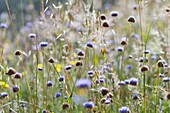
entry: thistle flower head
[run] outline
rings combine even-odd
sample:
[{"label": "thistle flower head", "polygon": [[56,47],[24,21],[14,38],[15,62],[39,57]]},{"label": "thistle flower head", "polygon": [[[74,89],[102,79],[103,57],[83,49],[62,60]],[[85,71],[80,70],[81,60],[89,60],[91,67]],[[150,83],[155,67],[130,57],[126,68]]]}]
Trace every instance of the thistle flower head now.
[{"label": "thistle flower head", "polygon": [[8,75],[12,75],[16,73],[16,70],[14,68],[10,67],[9,69],[8,67],[6,74]]},{"label": "thistle flower head", "polygon": [[14,93],[19,91],[19,86],[18,85],[14,85],[13,84],[12,89]]},{"label": "thistle flower head", "polygon": [[124,107],[119,108],[119,113],[130,113],[130,109],[126,106],[122,106]]},{"label": "thistle flower head", "polygon": [[48,42],[40,42],[39,45],[39,47],[47,47],[48,46]]},{"label": "thistle flower head", "polygon": [[84,102],[83,105],[84,107],[89,109],[93,109],[94,105],[94,103],[90,101],[91,102]]},{"label": "thistle flower head", "polygon": [[100,17],[101,20],[106,20],[106,15],[105,14],[101,14]]},{"label": "thistle flower head", "polygon": [[112,17],[117,17],[119,13],[117,12],[119,11],[111,11],[110,14]]},{"label": "thistle flower head", "polygon": [[36,34],[32,33],[31,33],[27,36],[30,38],[36,38]]},{"label": "thistle flower head", "polygon": [[82,78],[82,79],[77,80],[75,85],[76,85],[77,88],[89,88],[91,85],[91,80]]},{"label": "thistle flower head", "polygon": [[52,84],[52,81],[47,81],[47,85],[48,87],[52,86],[53,82]]},{"label": "thistle flower head", "polygon": [[6,92],[1,92],[0,94],[0,98],[4,98],[8,96],[8,93]]},{"label": "thistle flower head", "polygon": [[128,22],[133,23],[137,22],[136,21],[135,17],[133,16],[129,16],[128,18]]},{"label": "thistle flower head", "polygon": [[137,84],[138,86],[138,79],[136,78],[131,78],[129,79],[130,83],[128,84],[136,86]]},{"label": "thistle flower head", "polygon": [[4,23],[1,23],[0,26],[0,28],[7,29],[8,27],[8,25]]}]

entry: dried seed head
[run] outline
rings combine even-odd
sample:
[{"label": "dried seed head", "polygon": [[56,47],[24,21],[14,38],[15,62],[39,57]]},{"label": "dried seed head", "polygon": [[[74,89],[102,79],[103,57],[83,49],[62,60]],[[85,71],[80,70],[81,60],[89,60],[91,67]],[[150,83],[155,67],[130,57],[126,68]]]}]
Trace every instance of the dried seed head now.
[{"label": "dried seed head", "polygon": [[135,21],[136,21],[134,16],[129,16],[128,21],[128,22],[135,23]]},{"label": "dried seed head", "polygon": [[54,63],[55,61],[53,57],[52,57],[50,58],[49,58],[48,62],[50,63]]},{"label": "dried seed head", "polygon": [[168,100],[170,100],[170,92],[169,92],[166,97],[167,97]]},{"label": "dried seed head", "polygon": [[113,17],[117,17],[119,13],[117,12],[119,11],[114,11],[110,12],[110,15]]},{"label": "dried seed head", "polygon": [[102,14],[100,16],[101,21],[102,20],[106,20],[106,15]]},{"label": "dried seed head", "polygon": [[133,65],[131,64],[129,64],[125,67],[129,70],[132,69]]},{"label": "dried seed head", "polygon": [[149,67],[147,65],[143,65],[140,69],[141,72],[149,71]]},{"label": "dried seed head", "polygon": [[113,95],[110,91],[108,94],[107,92],[107,97],[110,98],[114,97],[113,96]]},{"label": "dried seed head", "polygon": [[160,67],[164,67],[166,62],[164,61],[166,60],[160,60],[157,62],[157,66]]},{"label": "dried seed head", "polygon": [[106,98],[102,98],[100,101],[101,105],[102,104],[106,101]]},{"label": "dried seed head", "polygon": [[127,45],[128,43],[128,38],[124,37],[122,37],[121,40],[121,45]]},{"label": "dried seed head", "polygon": [[87,44],[87,47],[91,48],[95,47],[94,46],[92,42],[87,42],[86,46]]},{"label": "dried seed head", "polygon": [[168,7],[164,10],[166,10],[166,12],[170,12],[170,8]]},{"label": "dried seed head", "polygon": [[18,85],[14,85],[13,84],[12,89],[14,93],[19,91],[19,89]]},{"label": "dried seed head", "polygon": [[66,109],[69,108],[69,104],[67,103],[63,103],[62,108],[62,109]]},{"label": "dried seed head", "polygon": [[36,34],[32,33],[31,33],[27,36],[30,38],[36,38]]},{"label": "dried seed head", "polygon": [[80,61],[78,61],[77,63],[76,61],[76,66],[82,66],[84,64]]},{"label": "dried seed head", "polygon": [[14,68],[10,67],[10,69],[9,67],[6,73],[8,75],[12,75],[16,73],[16,70]]},{"label": "dried seed head", "polygon": [[77,54],[79,56],[84,56],[84,52],[81,50],[79,50]]},{"label": "dried seed head", "polygon": [[14,76],[14,78],[18,79],[22,78],[22,73],[20,73],[16,72]]},{"label": "dried seed head", "polygon": [[103,23],[103,27],[109,27],[109,25],[107,21],[104,21]]},{"label": "dried seed head", "polygon": [[22,52],[20,50],[16,50],[15,53],[16,56],[18,56],[22,54]]},{"label": "dried seed head", "polygon": [[103,96],[107,95],[107,94],[109,91],[109,89],[104,87],[103,86],[100,90]]}]

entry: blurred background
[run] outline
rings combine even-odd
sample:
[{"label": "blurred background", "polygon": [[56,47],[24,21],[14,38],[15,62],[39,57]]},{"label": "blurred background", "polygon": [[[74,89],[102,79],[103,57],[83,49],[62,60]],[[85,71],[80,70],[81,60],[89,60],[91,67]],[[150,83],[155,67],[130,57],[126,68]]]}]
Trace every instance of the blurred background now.
[{"label": "blurred background", "polygon": [[[33,14],[32,15],[32,16],[34,15],[35,19],[39,14],[40,16],[41,4],[42,0],[0,0],[0,23],[8,23],[8,19],[7,21],[6,19],[8,15],[8,12],[6,4],[6,1],[8,1],[8,2],[12,16],[14,22],[17,28],[15,29],[17,29],[23,25],[22,21],[24,21],[24,23],[31,20],[35,20],[34,19],[30,19],[29,15]],[[106,9],[112,6],[115,2],[114,1],[116,0],[94,0],[95,4],[96,4],[97,2],[98,6],[95,5],[95,7],[98,9],[96,10],[101,10],[101,11]],[[67,0],[48,0],[49,1],[48,4],[45,4],[45,3],[47,0],[43,0],[44,4],[44,8],[45,8],[51,3],[55,4],[56,6],[60,3],[64,4],[69,1]],[[72,2],[77,1],[75,0],[68,0]],[[84,0],[82,1],[87,2],[88,0]],[[91,1],[93,0],[90,0]]]}]

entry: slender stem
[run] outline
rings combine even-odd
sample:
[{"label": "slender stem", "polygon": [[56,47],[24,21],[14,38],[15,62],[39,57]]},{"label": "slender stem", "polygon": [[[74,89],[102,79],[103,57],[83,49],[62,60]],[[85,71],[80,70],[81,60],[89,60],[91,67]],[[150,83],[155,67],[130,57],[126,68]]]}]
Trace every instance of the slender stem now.
[{"label": "slender stem", "polygon": [[34,106],[35,113],[36,111],[36,106],[38,103],[38,60],[39,62],[38,53],[38,35],[36,38],[36,76],[35,74],[36,78],[36,96]]}]

